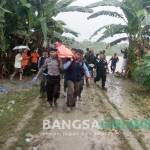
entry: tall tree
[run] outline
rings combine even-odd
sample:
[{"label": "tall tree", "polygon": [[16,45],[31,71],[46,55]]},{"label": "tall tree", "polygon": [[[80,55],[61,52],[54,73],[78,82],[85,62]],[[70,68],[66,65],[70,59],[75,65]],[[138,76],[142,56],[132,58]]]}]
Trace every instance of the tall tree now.
[{"label": "tall tree", "polygon": [[124,21],[124,25],[120,24],[110,24],[102,27],[96,30],[91,37],[91,38],[98,34],[100,31],[104,30],[103,35],[97,40],[98,42],[104,40],[105,38],[112,37],[115,35],[126,34],[126,36],[124,36],[110,43],[110,46],[120,43],[121,41],[128,40],[129,42],[129,47],[128,51],[129,55],[129,64],[131,64],[132,65],[135,61],[136,57],[135,56],[135,50],[138,44],[139,40],[142,40],[145,35],[150,35],[149,32],[147,32],[150,28],[149,24],[145,24],[145,18],[146,20],[145,12],[147,9],[149,5],[148,0],[125,0],[121,1],[115,0],[104,0],[99,2],[98,2],[88,5],[87,8],[92,8],[100,6],[108,6],[118,7],[123,11],[124,15],[124,16],[121,14],[117,12],[112,11],[108,8],[108,10],[102,10],[95,13],[94,13],[88,17],[88,19],[92,19],[98,17],[102,15],[105,15],[113,17],[122,19]]},{"label": "tall tree", "polygon": [[126,40],[130,38],[141,38],[143,35],[145,28],[143,22],[144,24],[145,16],[145,5],[144,7],[145,2],[142,0],[136,0],[138,1],[130,0],[124,0],[121,2],[117,0],[104,0],[106,1],[102,1],[88,5],[87,8],[91,8],[101,6],[110,6],[119,7],[123,12],[125,16],[125,18],[123,15],[113,11],[109,10],[102,10],[95,13],[89,16],[88,19],[92,19],[98,17],[102,15],[105,15],[122,19],[124,21],[124,25],[120,24],[112,24],[104,26],[96,30],[91,37],[91,38],[98,34],[101,30],[105,29],[104,33],[103,34],[97,41],[100,41],[111,36],[111,37],[115,35],[120,34],[126,33],[127,36],[124,37],[110,43],[111,45],[116,44],[124,40]]},{"label": "tall tree", "polygon": [[[3,33],[5,38],[11,46],[11,48],[15,45],[20,44],[35,43],[38,47],[43,45],[43,43],[45,47],[47,45],[47,41],[50,40],[54,41],[56,38],[60,38],[64,32],[70,33],[76,36],[79,34],[76,32],[66,28],[66,24],[65,23],[61,21],[57,21],[54,19],[59,13],[75,11],[88,13],[92,13],[93,11],[92,9],[79,6],[74,6],[70,5],[76,0],[1,0],[5,2],[2,6],[1,9],[2,11],[2,8],[6,8],[8,10],[13,13],[11,13],[3,14],[3,19],[5,22],[4,26],[3,31],[8,31]],[[6,13],[6,9],[3,9],[3,12]]]}]

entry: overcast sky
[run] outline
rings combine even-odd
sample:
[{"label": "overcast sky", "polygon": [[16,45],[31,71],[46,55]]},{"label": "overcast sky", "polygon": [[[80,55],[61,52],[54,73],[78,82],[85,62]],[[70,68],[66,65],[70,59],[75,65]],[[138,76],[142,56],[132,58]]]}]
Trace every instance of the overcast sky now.
[{"label": "overcast sky", "polygon": [[[80,41],[84,40],[89,39],[89,38],[92,34],[93,33],[99,28],[105,25],[115,23],[120,24],[118,23],[124,24],[124,21],[122,19],[118,19],[113,17],[105,16],[101,16],[93,19],[87,20],[87,18],[90,14],[85,13],[73,12],[66,12],[68,13],[63,13],[59,14],[56,18],[58,20],[63,20],[67,25],[67,27],[71,29],[76,31],[76,32],[80,33],[79,37],[75,39],[78,39],[76,40]],[[100,0],[77,0],[71,5],[85,6],[92,3],[99,1]],[[94,13],[95,12],[102,10],[108,9],[108,7],[98,7],[94,9]],[[116,11],[123,14],[121,10],[119,8],[109,7],[110,10],[115,11]],[[99,37],[96,37],[92,39],[95,40]],[[103,33],[99,33],[99,35],[97,36],[99,36]],[[113,39],[111,39],[106,40],[109,41]]]}]

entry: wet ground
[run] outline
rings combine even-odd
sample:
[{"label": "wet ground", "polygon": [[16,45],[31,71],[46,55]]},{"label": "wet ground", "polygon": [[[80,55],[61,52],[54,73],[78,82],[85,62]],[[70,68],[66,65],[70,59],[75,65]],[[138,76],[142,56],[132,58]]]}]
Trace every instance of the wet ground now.
[{"label": "wet ground", "polygon": [[[65,106],[66,98],[64,94],[62,89],[61,96],[58,102],[58,108],[54,108],[51,113],[45,98],[44,100],[38,98],[38,94],[34,101],[37,106],[34,110],[30,108],[26,111],[27,115],[26,114],[22,117],[22,121],[16,128],[16,130],[21,123],[21,129],[18,134],[14,133],[12,137],[16,137],[15,141],[7,140],[3,146],[3,148],[7,148],[13,150],[79,150],[141,150],[150,150],[150,130],[128,128],[124,130],[121,130],[113,128],[102,128],[98,129],[94,128],[84,129],[80,128],[80,129],[69,128],[61,129],[57,128],[44,130],[42,127],[43,123],[43,120],[47,120],[51,121],[51,123],[57,120],[61,122],[63,120],[67,122],[70,121],[78,120],[81,122],[88,119],[92,123],[95,119],[99,122],[103,122],[107,120],[129,120],[131,121],[135,119],[140,120],[144,119],[148,119],[148,116],[142,113],[140,107],[145,107],[146,111],[146,105],[138,106],[133,102],[134,91],[140,91],[141,88],[135,83],[131,81],[119,78],[117,78],[113,75],[109,73],[107,80],[107,91],[103,91],[100,87],[101,82],[96,84],[92,83],[89,89],[85,85],[82,97],[82,101],[77,101],[77,105],[75,109],[68,113]],[[23,85],[22,82],[3,82],[2,86],[9,87],[12,89],[26,89],[31,90],[32,85],[30,81],[26,80]],[[34,115],[35,111],[45,114],[41,117],[39,113],[39,117]],[[148,99],[149,95],[148,93],[145,93],[145,100],[147,97],[147,106],[150,99]],[[37,133],[31,131],[38,127]],[[140,98],[140,93],[134,94]],[[30,116],[31,112],[33,116],[23,119],[27,116]],[[5,145],[10,144],[9,148]],[[28,124],[27,122],[32,122]]]},{"label": "wet ground", "polygon": [[[84,120],[88,120],[91,122],[96,119],[99,122],[103,122],[108,119],[108,120],[112,119],[127,120],[138,119],[140,120],[146,118],[140,111],[138,107],[131,101],[131,97],[130,93],[133,89],[137,89],[138,86],[130,81],[117,78],[113,75],[109,73],[107,81],[107,91],[103,91],[100,87],[101,82],[96,84],[92,83],[90,88],[85,87],[82,96],[82,102],[78,101],[75,109],[68,113],[65,106],[66,97],[64,97],[63,91],[59,100],[59,104],[58,108],[54,108],[53,112],[51,112],[45,100],[37,100],[36,103],[39,103],[39,107],[36,109],[42,109],[45,113],[44,117],[40,121],[41,126],[43,125],[43,120],[49,120],[53,123],[56,119],[61,122],[63,120],[67,122],[69,120],[73,121],[76,120],[80,120],[81,122]],[[12,142],[13,146],[17,141],[17,143],[13,149],[32,150],[79,150],[77,149],[83,150],[87,149],[88,150],[128,150],[132,149],[139,150],[145,149],[150,150],[150,132],[148,131],[139,130],[135,132],[135,130],[125,130],[125,131],[109,128],[111,129],[106,129],[102,128],[98,129],[92,128],[86,130],[84,129],[73,129],[75,128],[67,129],[57,129],[59,128],[44,130],[41,127],[37,133],[27,132],[32,138],[26,138],[26,136],[20,139],[20,137],[17,138],[16,142]],[[31,129],[30,125],[23,127]],[[36,119],[31,117],[31,121]],[[140,135],[142,138],[138,139]]]},{"label": "wet ground", "polygon": [[32,78],[30,77],[24,77],[23,81],[19,81],[17,78],[11,81],[8,79],[6,79],[0,80],[0,94],[4,94],[16,92],[21,91],[27,91],[31,90],[33,86],[35,86],[39,84],[39,81],[35,82],[32,82]]},{"label": "wet ground", "polygon": [[[56,129],[43,130],[38,134],[34,136],[33,140],[30,144],[32,145],[27,149],[33,149],[33,147],[35,147],[40,150],[71,150],[69,149],[75,150],[79,150],[77,149],[84,150],[111,150],[113,149],[118,150],[125,149],[124,145],[127,145],[126,141],[121,139],[119,134],[111,130],[109,131],[103,129],[97,130],[99,129],[94,129],[92,128],[84,130],[85,129],[73,129],[75,128],[67,129],[60,129],[54,128]],[[57,109],[54,109],[52,113],[51,112],[44,118],[42,119],[47,120],[53,121],[57,120],[61,122],[63,120],[67,121],[70,120],[72,121],[79,120],[82,122],[84,120],[88,120],[91,122],[96,119],[99,123],[100,122],[107,118],[111,117],[108,109],[107,111],[101,101],[102,100],[99,95],[98,96],[94,87],[96,85],[92,85],[91,88],[85,88],[84,92],[82,96],[82,102],[77,101],[77,105],[76,107],[72,112],[68,113],[66,112],[65,103],[65,99],[62,94],[62,96],[59,101],[59,105]],[[47,107],[46,111],[49,111]],[[130,149],[129,146],[128,149]]]}]

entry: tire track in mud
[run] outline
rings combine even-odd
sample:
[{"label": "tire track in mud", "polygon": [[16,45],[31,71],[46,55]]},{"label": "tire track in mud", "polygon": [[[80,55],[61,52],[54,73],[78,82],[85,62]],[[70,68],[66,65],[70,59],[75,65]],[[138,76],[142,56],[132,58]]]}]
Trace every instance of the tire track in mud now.
[{"label": "tire track in mud", "polygon": [[[105,92],[101,90],[100,92],[100,87],[96,85],[95,86],[96,94],[100,96],[103,99],[101,99],[105,106],[109,111],[109,112],[113,119],[125,120],[123,119],[125,119],[123,115],[120,112],[116,106],[110,101],[108,96],[107,96],[106,92]],[[133,131],[128,129],[127,127],[127,125],[125,130],[126,131],[122,130],[122,134],[127,141],[130,146],[132,150],[147,150],[147,149],[144,143],[138,140],[137,137]]]},{"label": "tire track in mud", "polygon": [[[141,112],[140,111],[138,107],[132,102],[132,98],[130,94],[133,91],[138,89],[139,91],[139,85],[129,80],[125,80],[117,78],[113,76],[109,76],[108,79],[108,91],[103,93],[105,94],[105,95],[111,103],[120,114],[124,120],[138,120],[142,122],[142,120],[146,120],[145,115]],[[130,129],[130,130],[135,136],[139,142],[145,148],[143,149],[149,150],[150,148],[150,134],[149,130],[141,129],[137,129],[139,130],[132,128],[134,129]]]}]

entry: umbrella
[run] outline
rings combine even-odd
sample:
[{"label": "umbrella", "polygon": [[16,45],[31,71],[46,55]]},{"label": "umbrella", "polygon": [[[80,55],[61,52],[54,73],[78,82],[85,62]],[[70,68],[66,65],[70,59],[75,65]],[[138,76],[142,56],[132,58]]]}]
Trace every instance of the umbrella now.
[{"label": "umbrella", "polygon": [[17,46],[13,48],[13,50],[26,49],[30,50],[31,49],[27,46],[21,45],[22,46]]}]

